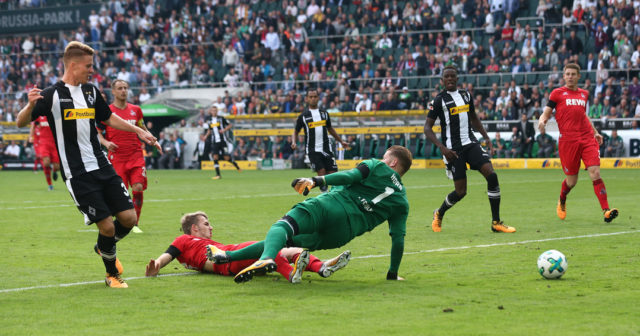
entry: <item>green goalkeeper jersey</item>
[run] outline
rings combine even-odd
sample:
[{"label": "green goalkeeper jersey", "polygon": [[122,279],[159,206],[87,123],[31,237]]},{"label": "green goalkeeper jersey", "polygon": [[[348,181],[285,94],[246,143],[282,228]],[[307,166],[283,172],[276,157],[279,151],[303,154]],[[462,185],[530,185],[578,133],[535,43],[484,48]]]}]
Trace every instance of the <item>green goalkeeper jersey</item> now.
[{"label": "green goalkeeper jersey", "polygon": [[[372,230],[383,222],[388,221],[390,234],[392,239],[391,264],[390,271],[397,272],[404,248],[404,237],[406,233],[406,222],[409,211],[409,205],[400,175],[383,162],[375,159],[362,161],[358,168],[325,176],[326,184],[334,186],[329,193],[322,194],[297,205],[309,212],[316,222],[331,221],[333,225],[348,225],[351,233],[349,237],[335,237],[340,241],[347,242],[354,238]],[[362,165],[368,167],[368,172],[364,177],[362,173],[367,171]],[[329,219],[327,215],[331,214]]]}]

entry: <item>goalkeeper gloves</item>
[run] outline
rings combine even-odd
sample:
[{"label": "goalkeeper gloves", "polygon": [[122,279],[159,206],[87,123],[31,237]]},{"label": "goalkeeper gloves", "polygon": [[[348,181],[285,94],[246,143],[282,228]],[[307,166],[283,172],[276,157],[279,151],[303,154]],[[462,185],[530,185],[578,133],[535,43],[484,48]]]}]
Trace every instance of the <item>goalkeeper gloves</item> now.
[{"label": "goalkeeper gloves", "polygon": [[291,186],[300,194],[307,196],[311,189],[315,187],[324,186],[325,184],[324,177],[317,176],[312,178],[297,178],[292,181]]}]

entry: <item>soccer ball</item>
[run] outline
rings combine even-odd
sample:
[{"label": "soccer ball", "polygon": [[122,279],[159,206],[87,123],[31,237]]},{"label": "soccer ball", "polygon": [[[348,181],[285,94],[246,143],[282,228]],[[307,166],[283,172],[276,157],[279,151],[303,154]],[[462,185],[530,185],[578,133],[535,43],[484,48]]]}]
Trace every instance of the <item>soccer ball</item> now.
[{"label": "soccer ball", "polygon": [[539,273],[546,279],[556,279],[561,277],[566,271],[568,267],[567,259],[564,254],[556,250],[550,250],[543,253],[538,257],[537,264]]}]

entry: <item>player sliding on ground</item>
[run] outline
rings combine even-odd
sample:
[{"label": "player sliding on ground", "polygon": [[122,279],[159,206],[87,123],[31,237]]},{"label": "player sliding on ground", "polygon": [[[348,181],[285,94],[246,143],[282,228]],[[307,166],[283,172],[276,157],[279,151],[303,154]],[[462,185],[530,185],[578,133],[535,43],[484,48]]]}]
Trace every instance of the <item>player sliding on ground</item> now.
[{"label": "player sliding on ground", "polygon": [[220,263],[256,258],[260,259],[237,274],[234,279],[238,283],[251,280],[254,275],[264,274],[276,270],[277,266],[275,259],[279,251],[285,246],[296,246],[312,250],[331,249],[343,246],[356,237],[372,230],[383,222],[388,221],[392,243],[391,250],[391,263],[387,273],[387,280],[402,280],[397,274],[403,256],[406,227],[409,205],[401,178],[411,168],[412,156],[407,148],[400,146],[391,146],[380,160],[372,159],[363,161],[354,169],[322,176],[295,179],[292,184],[295,190],[306,196],[311,188],[332,185],[331,191],[299,203],[271,227],[266,236],[265,240],[236,251],[224,251],[214,245],[207,246],[209,260]]},{"label": "player sliding on ground", "polygon": [[[212,240],[212,227],[205,212],[195,212],[184,215],[181,220],[182,231],[186,233],[176,238],[166,251],[156,259],[151,259],[146,268],[146,276],[156,276],[162,268],[177,258],[179,262],[187,268],[205,273],[212,273],[227,276],[235,275],[256,261],[250,259],[228,263],[221,265],[215,264],[206,258],[206,245],[213,245],[222,250],[233,251],[256,243],[255,241],[245,242],[239,244],[225,245]],[[284,248],[278,252],[274,260],[277,266],[276,270],[292,283],[299,283],[304,270],[317,273],[323,277],[329,277],[335,272],[346,266],[350,258],[350,252],[346,251],[334,258],[324,262],[301,248]],[[253,247],[262,249],[259,244]]]},{"label": "player sliding on ground", "polygon": [[538,128],[543,131],[554,109],[557,112],[555,116],[560,133],[558,147],[561,164],[566,177],[562,183],[560,197],[557,206],[557,216],[564,221],[566,217],[566,199],[568,194],[577,183],[581,160],[583,161],[593,183],[593,187],[603,212],[605,222],[610,222],[618,216],[618,209],[609,207],[605,185],[600,176],[600,166],[599,145],[603,143],[603,138],[594,127],[586,113],[586,108],[589,97],[589,92],[578,87],[578,82],[580,78],[580,65],[571,63],[564,66],[563,77],[566,86],[552,90],[549,100],[539,120]]}]

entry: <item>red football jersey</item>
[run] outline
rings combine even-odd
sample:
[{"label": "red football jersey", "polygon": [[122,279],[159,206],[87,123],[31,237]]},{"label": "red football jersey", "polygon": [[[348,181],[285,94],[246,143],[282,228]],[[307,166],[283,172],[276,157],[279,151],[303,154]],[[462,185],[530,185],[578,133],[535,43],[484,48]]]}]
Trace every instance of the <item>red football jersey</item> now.
[{"label": "red football jersey", "polygon": [[[119,147],[114,153],[110,153],[109,157],[112,158],[112,154],[116,154],[123,159],[127,159],[136,154],[142,155],[142,149],[140,141],[135,133],[120,130],[107,126],[106,129],[105,139],[115,143]],[[135,126],[142,122],[143,118],[143,113],[139,106],[127,103],[127,107],[124,109],[120,109],[113,104],[109,105],[110,110],[125,121]]]},{"label": "red football jersey", "polygon": [[593,128],[587,114],[587,104],[589,97],[589,92],[583,89],[571,90],[566,87],[561,87],[553,90],[550,95],[550,101],[548,106],[555,108],[556,112],[555,116],[561,136],[567,139],[578,137],[594,137]]},{"label": "red football jersey", "polygon": [[48,119],[44,116],[40,116],[35,120],[34,135],[34,143],[41,143],[48,142],[53,144],[54,140],[53,135],[49,126]]},{"label": "red football jersey", "polygon": [[[171,245],[178,249],[181,253],[177,258],[180,263],[186,268],[195,270],[202,271],[204,265],[207,260],[206,255],[206,245],[214,245],[219,248],[226,251],[233,251],[246,246],[254,242],[248,242],[240,244],[224,245],[210,239],[201,238],[185,234],[176,238]],[[226,264],[214,264],[213,269],[214,273],[225,275],[229,275],[229,271],[230,263]]]}]

